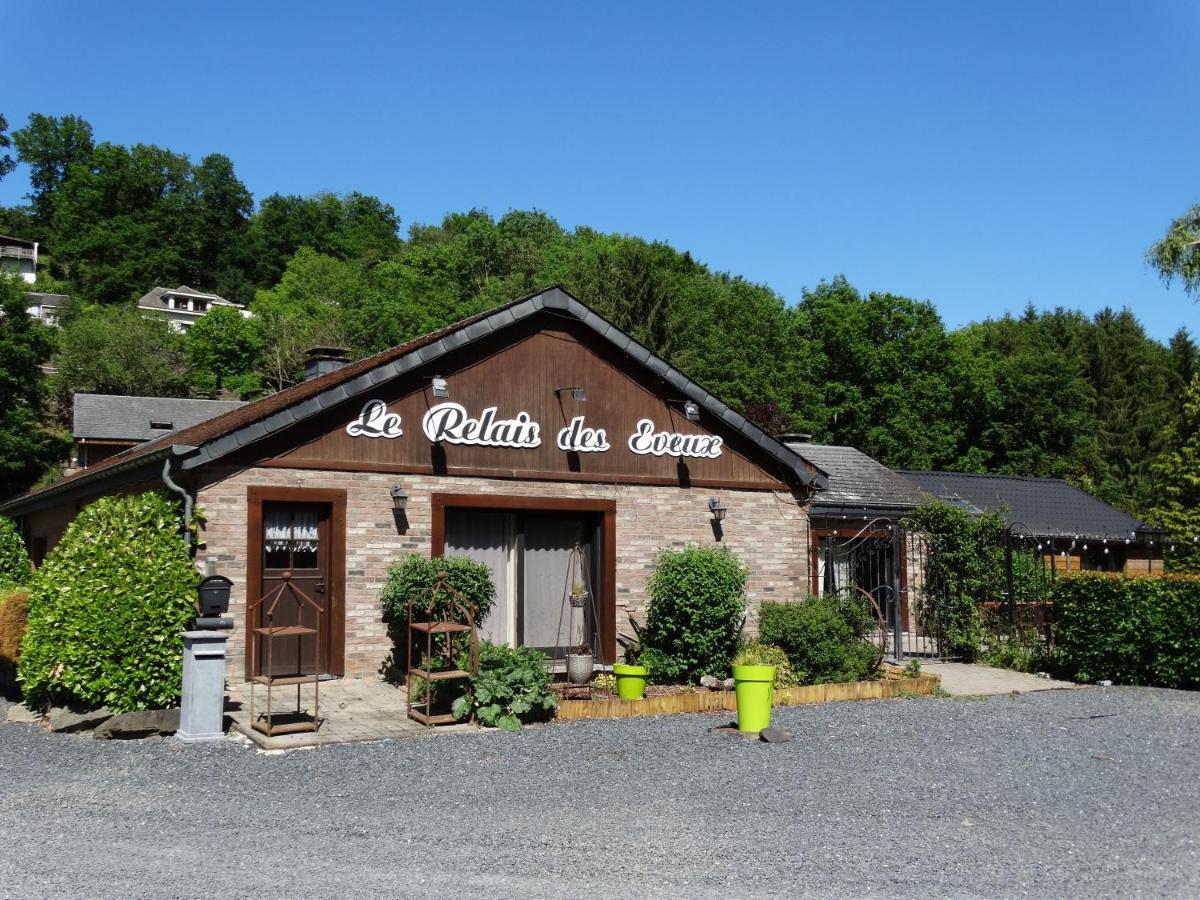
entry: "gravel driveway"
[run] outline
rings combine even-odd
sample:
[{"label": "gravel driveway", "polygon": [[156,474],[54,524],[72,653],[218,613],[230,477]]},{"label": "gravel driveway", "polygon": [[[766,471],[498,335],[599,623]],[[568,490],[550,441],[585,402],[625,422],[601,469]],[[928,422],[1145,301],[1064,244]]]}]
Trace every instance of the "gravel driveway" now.
[{"label": "gravel driveway", "polygon": [[48,734],[26,725],[0,724],[0,896],[257,896],[278,897],[429,896],[644,897],[648,896],[1059,897],[1200,896],[1200,695],[1148,689],[1092,688],[977,701],[937,699],[837,703],[776,711],[776,721],[797,735],[789,744],[770,745],[710,732],[727,717],[701,715],[569,724],[526,729],[522,734],[451,734],[266,756],[235,742],[198,747],[162,740],[122,743]]}]

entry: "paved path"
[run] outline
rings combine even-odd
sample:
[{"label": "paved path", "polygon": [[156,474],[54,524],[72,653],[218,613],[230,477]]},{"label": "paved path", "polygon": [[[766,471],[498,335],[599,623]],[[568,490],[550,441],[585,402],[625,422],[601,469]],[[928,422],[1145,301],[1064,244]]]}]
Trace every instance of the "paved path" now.
[{"label": "paved path", "polygon": [[1081,686],[1071,682],[1040,678],[1035,675],[982,665],[959,663],[923,663],[921,672],[941,675],[941,688],[954,695],[969,696],[996,695],[1063,689],[1075,689]]},{"label": "paved path", "polygon": [[242,741],[186,746],[169,739],[123,742],[47,733],[31,725],[0,724],[0,897],[510,897],[629,898],[638,897],[1069,898],[1200,897],[1200,693],[1092,687],[977,700],[913,699],[827,704],[776,710],[776,722],[795,733],[793,742],[775,745],[712,733],[728,715],[692,715],[561,724],[508,733],[449,734],[264,755]]}]

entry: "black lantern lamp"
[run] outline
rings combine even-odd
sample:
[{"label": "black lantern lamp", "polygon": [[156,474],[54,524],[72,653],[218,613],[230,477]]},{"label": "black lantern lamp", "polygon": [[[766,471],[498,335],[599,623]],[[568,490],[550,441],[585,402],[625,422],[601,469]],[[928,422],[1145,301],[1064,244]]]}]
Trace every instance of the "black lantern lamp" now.
[{"label": "black lantern lamp", "polygon": [[196,619],[196,628],[209,629],[231,628],[233,624],[232,619],[226,617],[233,582],[225,576],[213,574],[203,578],[197,586],[198,602],[198,615]]},{"label": "black lantern lamp", "polygon": [[721,522],[725,519],[727,511],[727,507],[720,502],[717,498],[710,498],[708,501],[708,508],[713,518],[713,522]]},{"label": "black lantern lamp", "polygon": [[393,505],[393,516],[398,533],[403,533],[407,524],[406,509],[409,497],[400,484],[395,484],[390,489],[390,494]]}]

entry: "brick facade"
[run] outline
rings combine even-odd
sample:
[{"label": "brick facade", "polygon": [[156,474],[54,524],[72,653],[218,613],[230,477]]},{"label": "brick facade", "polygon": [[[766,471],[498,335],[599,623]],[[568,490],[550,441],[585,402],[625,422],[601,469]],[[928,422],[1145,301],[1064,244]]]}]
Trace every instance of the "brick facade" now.
[{"label": "brick facade", "polygon": [[[206,521],[197,561],[202,568],[208,559],[236,583],[230,607],[238,626],[230,645],[229,679],[239,681],[244,671],[247,493],[250,486],[339,489],[347,491],[346,566],[346,674],[353,677],[378,673],[391,649],[378,600],[390,565],[405,553],[429,554],[431,543],[431,493],[450,493],[613,500],[616,504],[616,587],[618,632],[628,632],[628,615],[643,616],[646,602],[645,586],[659,548],[717,544],[707,506],[708,496],[718,496],[728,509],[721,540],[750,568],[748,629],[756,628],[756,609],[763,599],[795,599],[808,593],[807,512],[794,496],[782,492],[718,490],[632,485],[584,484],[455,477],[356,473],[270,468],[212,470],[196,493]],[[409,496],[406,533],[398,535],[388,489],[400,482]]]}]

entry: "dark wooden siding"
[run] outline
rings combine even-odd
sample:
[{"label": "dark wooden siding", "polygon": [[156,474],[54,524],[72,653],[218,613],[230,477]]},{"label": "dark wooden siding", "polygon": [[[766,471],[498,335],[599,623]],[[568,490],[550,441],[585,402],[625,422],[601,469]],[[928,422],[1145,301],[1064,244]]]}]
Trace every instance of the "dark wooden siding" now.
[{"label": "dark wooden siding", "polygon": [[[368,397],[386,402],[389,412],[400,414],[403,436],[393,439],[349,436],[345,426],[359,415],[366,397],[334,407],[316,424],[317,435],[297,446],[295,434],[244,454],[241,462],[283,467],[545,479],[781,489],[786,486],[778,464],[736,432],[702,412],[701,422],[689,422],[673,389],[610,348],[588,338],[584,328],[540,317],[519,333],[473,345],[433,371],[424,371],[385,385]],[[511,418],[523,411],[541,426],[541,445],[535,448],[487,447],[428,441],[422,429],[422,417],[431,406],[447,401],[461,404],[476,418],[488,407],[497,406],[497,418]],[[719,459],[637,455],[626,445],[640,418],[652,419],[656,430],[700,435],[717,434],[725,442]],[[579,414],[589,427],[605,429],[611,449],[602,453],[567,453],[556,447],[557,432]],[[428,382],[435,373],[449,381],[449,398],[434,398]],[[555,388],[584,387],[588,401],[573,401],[568,390],[555,394]]]}]

